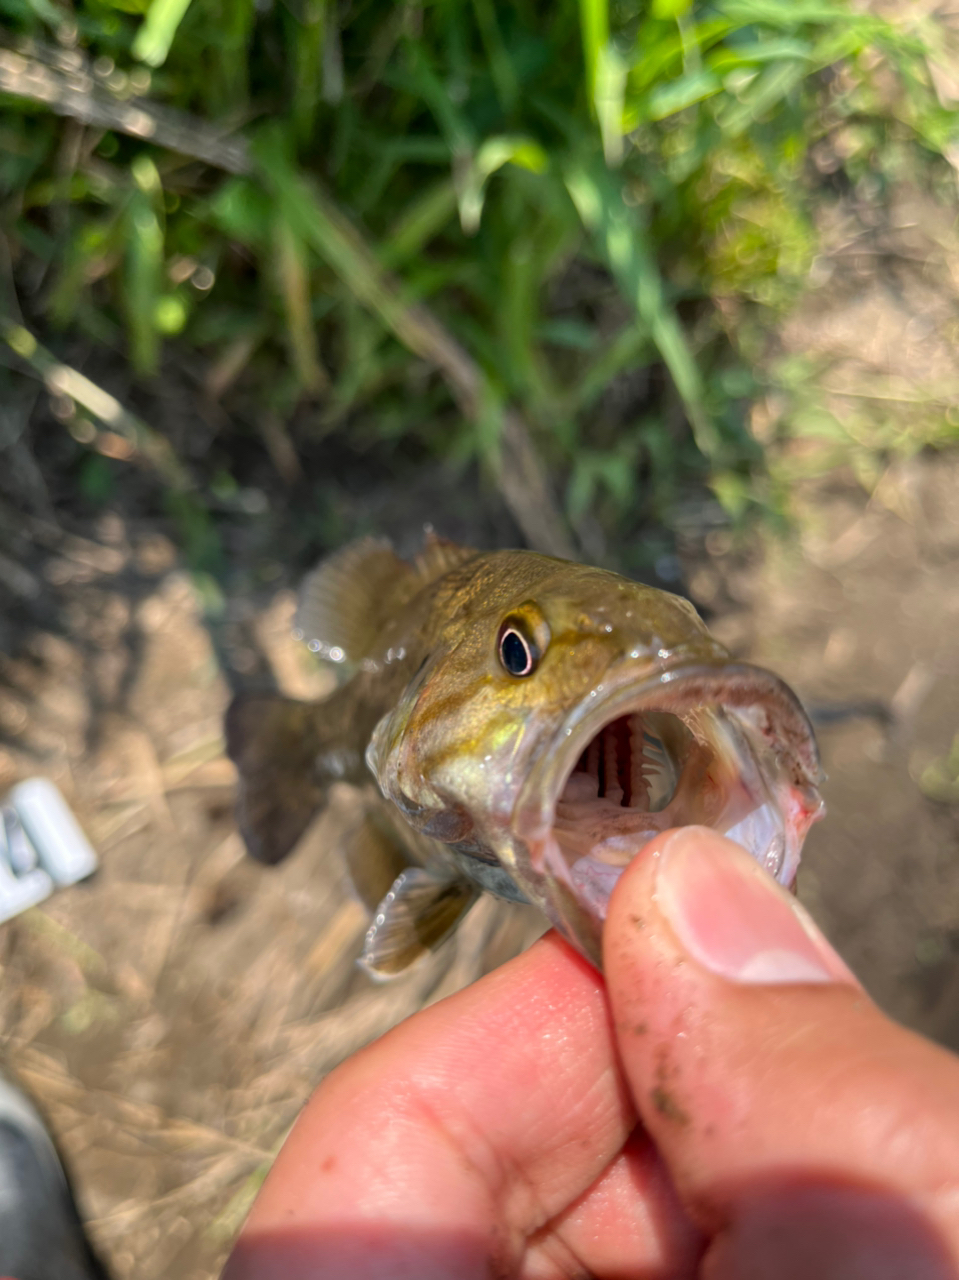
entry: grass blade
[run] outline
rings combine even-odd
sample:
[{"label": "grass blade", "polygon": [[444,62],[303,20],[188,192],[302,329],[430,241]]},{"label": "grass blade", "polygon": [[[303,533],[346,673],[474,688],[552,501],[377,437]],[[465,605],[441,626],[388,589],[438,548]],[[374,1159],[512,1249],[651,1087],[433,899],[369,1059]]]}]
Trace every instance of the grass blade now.
[{"label": "grass blade", "polygon": [[159,67],[165,62],[178,28],[190,6],[190,0],[152,0],[149,10],[133,42],[132,51],[134,57],[152,67]]},{"label": "grass blade", "polygon": [[584,225],[591,234],[601,256],[607,263],[624,297],[633,308],[662,356],[683,401],[698,448],[708,458],[715,458],[720,450],[720,439],[707,411],[700,374],[677,317],[665,301],[661,276],[648,244],[645,230],[635,210],[624,203],[620,189],[609,174],[571,166],[566,173],[567,187]]}]

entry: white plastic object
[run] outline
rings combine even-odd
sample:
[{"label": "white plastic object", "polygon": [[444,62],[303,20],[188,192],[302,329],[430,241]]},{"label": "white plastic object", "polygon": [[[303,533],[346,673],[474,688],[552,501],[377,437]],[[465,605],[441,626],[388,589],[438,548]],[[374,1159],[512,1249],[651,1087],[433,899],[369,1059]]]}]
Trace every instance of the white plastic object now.
[{"label": "white plastic object", "polygon": [[24,831],[17,814],[12,806],[4,805],[0,811],[0,922],[6,921],[42,901],[52,893],[54,884],[47,872],[38,867],[36,850]]},{"label": "white plastic object", "polygon": [[10,804],[4,804],[0,809],[0,820],[2,820],[5,858],[15,876],[21,877],[38,868],[38,858],[36,850],[23,828],[15,809]]},{"label": "white plastic object", "polygon": [[41,866],[58,885],[70,885],[90,875],[98,866],[96,854],[57,787],[46,778],[34,777],[17,784],[9,793],[8,803],[12,805],[37,853]]}]

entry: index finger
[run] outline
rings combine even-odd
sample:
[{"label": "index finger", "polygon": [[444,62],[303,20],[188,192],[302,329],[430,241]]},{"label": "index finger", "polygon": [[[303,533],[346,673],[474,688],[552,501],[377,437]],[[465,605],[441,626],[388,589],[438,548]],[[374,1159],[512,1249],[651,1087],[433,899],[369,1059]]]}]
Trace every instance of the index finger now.
[{"label": "index finger", "polygon": [[472,986],[412,1017],[332,1073],[317,1091],[293,1129],[251,1213],[226,1270],[226,1280],[253,1280],[337,1277],[484,1277],[517,1272],[527,1239],[588,1190],[622,1149],[637,1119],[618,1066],[602,977],[553,934],[514,960]]}]

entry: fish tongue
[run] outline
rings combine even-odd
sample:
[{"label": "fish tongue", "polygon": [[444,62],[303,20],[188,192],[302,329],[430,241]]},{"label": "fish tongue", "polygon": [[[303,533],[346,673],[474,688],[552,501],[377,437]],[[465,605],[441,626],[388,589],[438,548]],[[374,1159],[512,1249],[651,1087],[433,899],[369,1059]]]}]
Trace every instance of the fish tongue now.
[{"label": "fish tongue", "polygon": [[581,771],[575,771],[570,775],[559,802],[564,805],[573,805],[586,803],[597,800],[598,795],[598,780],[594,775]]}]

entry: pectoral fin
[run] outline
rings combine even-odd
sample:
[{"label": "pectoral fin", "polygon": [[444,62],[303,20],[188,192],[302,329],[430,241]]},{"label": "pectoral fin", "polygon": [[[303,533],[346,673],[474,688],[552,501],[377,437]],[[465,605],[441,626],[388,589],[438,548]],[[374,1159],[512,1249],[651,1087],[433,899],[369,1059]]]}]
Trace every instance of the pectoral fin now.
[{"label": "pectoral fin", "polygon": [[423,955],[439,946],[449,935],[468,911],[478,895],[477,888],[464,879],[440,874],[431,869],[410,867],[400,874],[379,906],[365,940],[361,963],[375,979],[388,979],[399,975]]},{"label": "pectoral fin", "polygon": [[399,840],[368,810],[357,825],[350,831],[343,844],[343,855],[350,878],[357,895],[370,912],[376,912],[402,873],[414,865],[414,861]]}]

